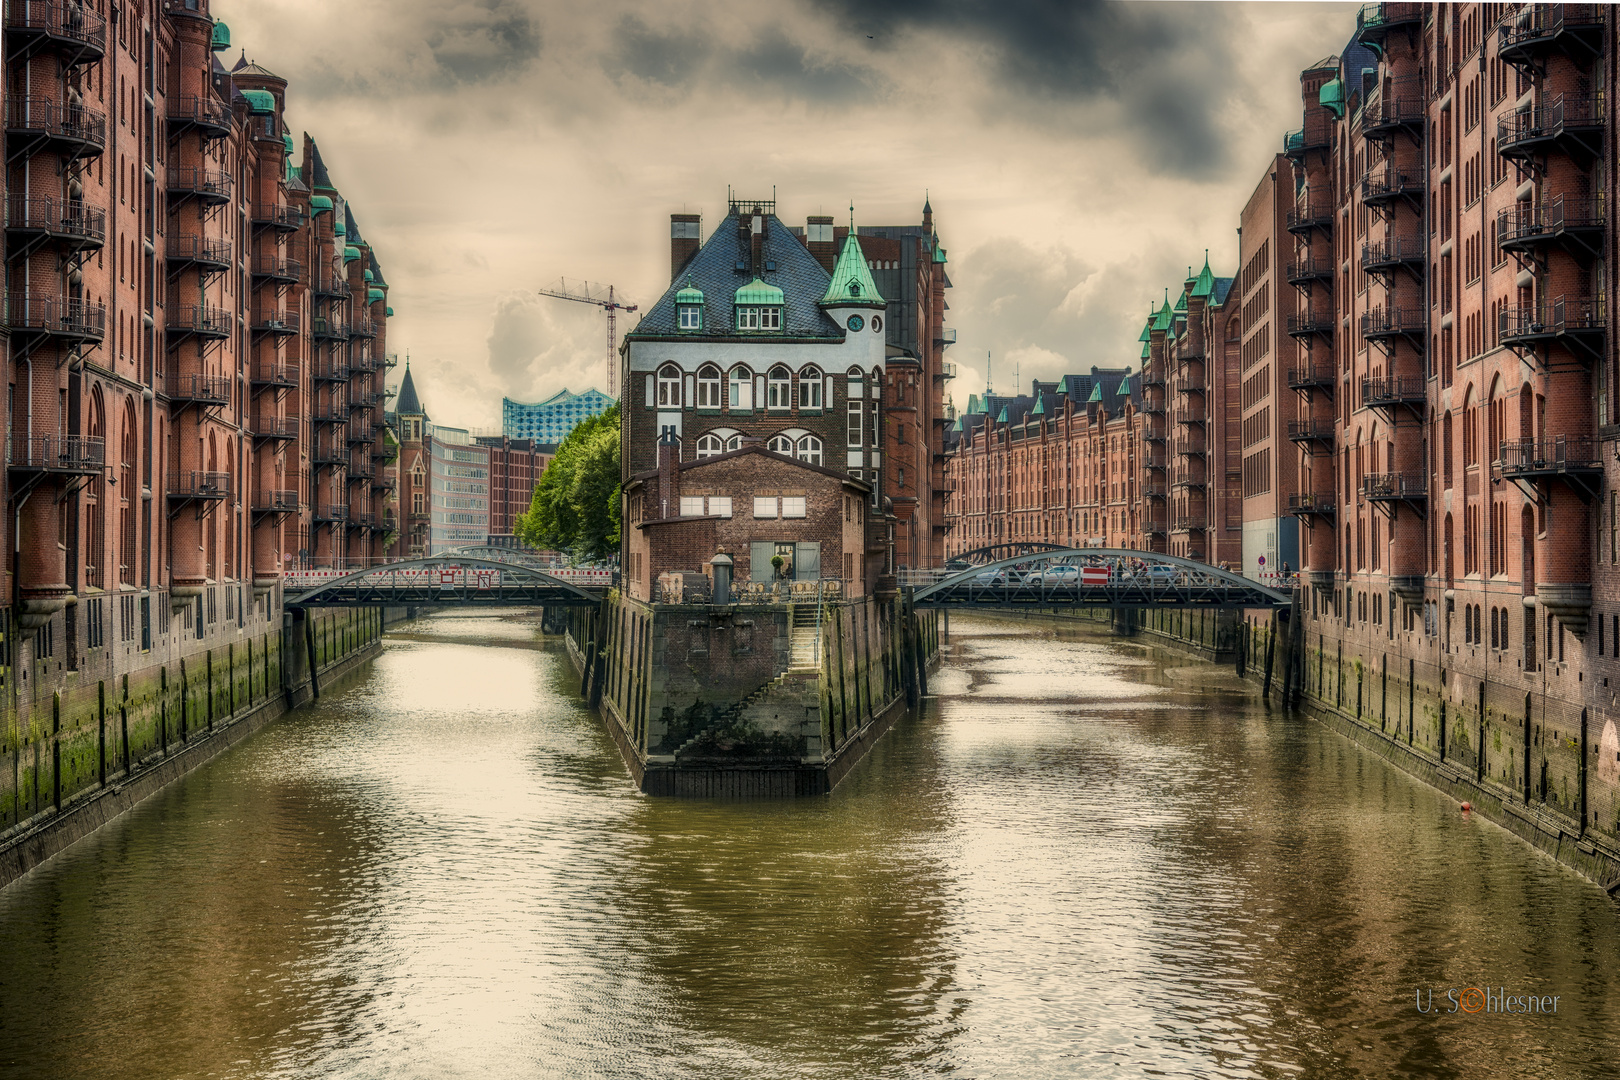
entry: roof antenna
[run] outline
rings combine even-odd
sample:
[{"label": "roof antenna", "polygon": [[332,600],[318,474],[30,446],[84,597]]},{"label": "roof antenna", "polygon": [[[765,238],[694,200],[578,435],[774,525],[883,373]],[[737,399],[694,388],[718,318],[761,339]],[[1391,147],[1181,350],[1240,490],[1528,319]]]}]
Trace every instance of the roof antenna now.
[{"label": "roof antenna", "polygon": [[851,200],[849,208],[850,222],[850,234],[854,236],[855,232],[854,213],[853,201]]},{"label": "roof antenna", "polygon": [[[993,361],[991,352],[987,349],[986,397],[990,396],[993,392],[992,388],[993,384],[992,378],[993,366]],[[986,406],[988,410],[988,401]]]}]

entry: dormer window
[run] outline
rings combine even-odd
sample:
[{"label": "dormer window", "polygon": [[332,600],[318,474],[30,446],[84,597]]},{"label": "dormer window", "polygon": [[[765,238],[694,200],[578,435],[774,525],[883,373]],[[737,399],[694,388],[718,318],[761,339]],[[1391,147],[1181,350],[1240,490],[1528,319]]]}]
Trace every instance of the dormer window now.
[{"label": "dormer window", "polygon": [[678,305],[678,324],[680,329],[684,331],[702,330],[702,308],[698,305]]},{"label": "dormer window", "polygon": [[737,308],[737,330],[757,330],[772,331],[781,329],[782,307],[773,305],[756,307],[752,306]]},{"label": "dormer window", "polygon": [[782,311],[785,299],[782,290],[755,277],[750,283],[736,290],[734,296],[735,324],[737,331],[779,331],[782,326]]}]

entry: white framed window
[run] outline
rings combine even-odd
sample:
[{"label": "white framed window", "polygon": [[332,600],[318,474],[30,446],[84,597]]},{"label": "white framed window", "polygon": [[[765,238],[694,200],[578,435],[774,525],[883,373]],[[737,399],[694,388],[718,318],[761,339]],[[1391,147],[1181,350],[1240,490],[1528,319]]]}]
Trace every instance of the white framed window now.
[{"label": "white framed window", "polygon": [[760,497],[756,496],[753,500],[753,517],[757,519],[773,519],[777,517],[777,497]]},{"label": "white framed window", "polygon": [[802,370],[799,375],[800,397],[800,407],[805,408],[821,409],[823,400],[823,377],[821,371],[817,368],[812,366]]},{"label": "white framed window", "polygon": [[702,328],[701,308],[697,305],[680,305],[678,309],[679,313],[678,323],[680,330],[698,330]]},{"label": "white framed window", "polygon": [[881,398],[882,384],[881,369],[873,368],[869,382],[869,394],[872,399],[877,400]]},{"label": "white framed window", "polygon": [[777,306],[767,306],[759,309],[759,328],[766,330],[780,330],[781,324],[782,308]]},{"label": "white framed window", "polygon": [[860,448],[863,444],[864,425],[863,418],[863,402],[853,399],[847,402],[847,445],[851,448]]},{"label": "white framed window", "polygon": [[760,307],[737,307],[736,312],[736,326],[738,330],[760,330]]},{"label": "white framed window", "polygon": [[806,498],[802,496],[795,497],[785,496],[781,498],[783,518],[807,518]]},{"label": "white framed window", "polygon": [[681,496],[680,501],[680,516],[684,517],[695,516],[704,516],[704,496]]},{"label": "white framed window", "polygon": [[847,380],[846,395],[850,400],[862,398],[863,394],[863,374],[859,368],[850,368],[846,375]]},{"label": "white framed window", "polygon": [[791,377],[787,367],[777,366],[769,371],[767,379],[767,408],[774,410],[787,410],[792,408],[791,387]]},{"label": "white framed window", "polygon": [[793,456],[795,448],[795,442],[789,435],[778,434],[771,437],[767,444],[767,448],[772,452],[786,456]]},{"label": "white framed window", "polygon": [[822,465],[823,445],[821,438],[811,435],[807,435],[799,440],[796,449],[796,455],[799,460],[815,465]]},{"label": "white framed window", "polygon": [[681,404],[681,377],[679,369],[674,365],[666,365],[658,371],[657,388],[657,402],[659,407],[679,408]]},{"label": "white framed window", "polygon": [[739,365],[730,371],[728,392],[730,408],[735,411],[752,410],[752,375],[747,367]]},{"label": "white framed window", "polygon": [[713,365],[704,365],[697,374],[697,407],[719,409],[721,405],[721,377],[719,368]]},{"label": "white framed window", "polygon": [[743,436],[739,433],[731,436],[726,440],[725,445],[726,451],[733,451],[741,448],[741,441]]},{"label": "white framed window", "polygon": [[696,458],[701,459],[723,453],[724,444],[719,436],[711,433],[701,436],[696,443]]},{"label": "white framed window", "polygon": [[730,519],[733,515],[731,496],[708,496],[708,512],[710,516],[717,516]]}]

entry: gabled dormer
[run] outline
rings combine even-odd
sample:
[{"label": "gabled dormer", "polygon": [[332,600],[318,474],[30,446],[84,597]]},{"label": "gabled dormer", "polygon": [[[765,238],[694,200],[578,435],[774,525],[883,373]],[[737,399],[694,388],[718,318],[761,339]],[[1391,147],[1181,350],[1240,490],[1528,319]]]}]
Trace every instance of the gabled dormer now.
[{"label": "gabled dormer", "polygon": [[677,326],[681,332],[697,332],[704,329],[704,293],[688,281],[687,285],[676,293]]},{"label": "gabled dormer", "polygon": [[734,295],[734,328],[739,331],[755,331],[780,334],[783,323],[784,294],[782,289],[765,282],[757,275],[747,284],[737,289]]}]

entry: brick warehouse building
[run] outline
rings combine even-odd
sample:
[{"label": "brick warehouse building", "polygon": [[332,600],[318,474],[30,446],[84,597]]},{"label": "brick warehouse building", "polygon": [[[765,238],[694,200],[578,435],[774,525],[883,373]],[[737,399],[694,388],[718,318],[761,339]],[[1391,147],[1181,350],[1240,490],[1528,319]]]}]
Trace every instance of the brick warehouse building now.
[{"label": "brick warehouse building", "polygon": [[[1366,5],[1344,50],[1300,73],[1304,113],[1244,211],[1239,281],[1225,307],[1228,370],[1239,380],[1235,413],[1212,412],[1213,445],[1236,443],[1248,530],[1244,569],[1256,572],[1257,533],[1281,507],[1296,517],[1307,645],[1305,692],[1312,705],[1395,745],[1390,754],[1431,775],[1464,783],[1512,829],[1543,842],[1575,837],[1586,857],[1620,858],[1620,738],[1609,680],[1620,678],[1620,490],[1615,346],[1606,328],[1616,286],[1608,267],[1620,254],[1605,202],[1617,147],[1602,91],[1617,79],[1615,9],[1599,5],[1439,5],[1391,3]],[[1161,474],[1153,458],[1159,408],[1174,409],[1175,375],[1157,365],[1176,320],[1158,309],[1144,334],[1145,489]],[[1151,523],[1135,545],[1159,546]],[[1255,340],[1270,319],[1270,347]]]},{"label": "brick warehouse building", "polygon": [[282,117],[287,82],[243,57],[228,71],[216,57],[229,48],[229,30],[210,16],[207,3],[31,2],[8,3],[5,13],[7,190],[5,339],[9,387],[6,498],[8,622],[4,661],[21,679],[5,679],[23,716],[57,689],[169,661],[197,648],[221,648],[281,625],[279,586],[286,565],[347,566],[380,558],[389,502],[380,447],[387,289],[380,266],[307,134],[298,148]]}]

